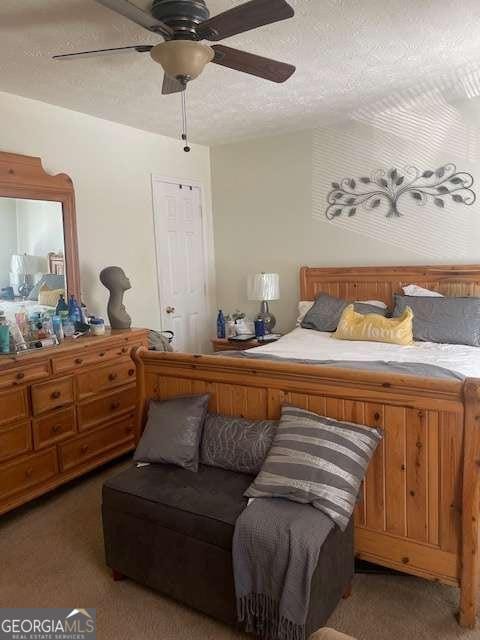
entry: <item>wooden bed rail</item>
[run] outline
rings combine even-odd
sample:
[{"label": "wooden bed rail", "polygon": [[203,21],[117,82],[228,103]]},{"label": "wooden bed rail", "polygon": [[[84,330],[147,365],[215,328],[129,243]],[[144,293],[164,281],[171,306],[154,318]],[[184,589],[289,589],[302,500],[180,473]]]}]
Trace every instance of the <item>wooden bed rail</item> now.
[{"label": "wooden bed rail", "polygon": [[383,429],[384,437],[370,465],[356,513],[356,553],[361,558],[414,575],[461,587],[459,620],[462,626],[474,627],[479,581],[480,455],[480,379],[461,381],[270,361],[212,356],[152,352],[140,347],[135,354],[138,370],[137,378],[142,405],[138,428],[139,435],[144,424],[146,407],[150,398],[165,399],[180,395],[211,393],[209,411],[255,419],[278,419],[282,403],[290,403],[333,418],[342,419]]}]

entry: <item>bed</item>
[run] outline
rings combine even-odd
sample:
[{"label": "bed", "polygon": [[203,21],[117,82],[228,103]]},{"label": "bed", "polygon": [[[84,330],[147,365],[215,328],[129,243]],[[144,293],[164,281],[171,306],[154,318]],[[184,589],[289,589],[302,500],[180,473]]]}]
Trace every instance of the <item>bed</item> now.
[{"label": "bed", "polygon": [[[333,342],[328,336],[308,338],[299,329],[276,344],[245,353],[241,358],[170,353],[157,353],[139,349],[136,354],[140,392],[144,407],[151,396],[162,399],[184,394],[211,392],[211,411],[251,418],[278,418],[282,403],[289,402],[327,416],[375,426],[384,429],[384,438],[369,468],[355,517],[355,544],[357,556],[414,575],[460,587],[459,623],[467,628],[475,626],[479,576],[480,458],[480,349],[471,347],[434,349],[423,346],[409,347],[415,360],[422,351],[424,358],[454,375],[414,375],[391,369],[369,370],[362,367],[368,354],[355,352],[352,343],[343,345],[345,360],[356,360],[356,366],[337,366],[287,361],[288,356],[305,360],[305,350],[315,360],[326,360],[321,354],[329,354]],[[312,300],[321,292],[349,299],[361,300],[376,299],[392,305],[393,295],[412,282],[447,295],[480,296],[480,266],[453,266],[446,267],[302,268],[300,275],[300,299]],[[375,345],[373,359],[378,358],[380,345]],[[257,357],[262,354],[275,356],[275,360]],[[144,417],[144,410],[137,427],[140,433]],[[303,340],[304,353],[298,346]]]}]

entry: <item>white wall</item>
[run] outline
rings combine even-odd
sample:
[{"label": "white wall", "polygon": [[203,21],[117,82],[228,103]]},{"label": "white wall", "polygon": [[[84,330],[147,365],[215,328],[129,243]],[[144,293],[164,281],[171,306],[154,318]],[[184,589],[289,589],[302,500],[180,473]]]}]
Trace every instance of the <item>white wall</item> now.
[{"label": "white wall", "polygon": [[[52,173],[65,172],[73,179],[76,195],[82,294],[89,308],[96,313],[106,314],[107,292],[99,282],[97,273],[107,265],[121,265],[130,278],[133,289],[125,294],[125,303],[135,326],[159,327],[159,314],[155,264],[151,186],[151,174],[196,180],[202,183],[204,194],[204,211],[211,216],[210,161],[208,147],[193,145],[190,154],[184,153],[178,141],[57,107],[0,92],[0,148],[5,151],[41,157],[45,169]],[[161,103],[152,112],[152,117],[161,117]]]},{"label": "white wall", "polygon": [[9,277],[11,258],[12,254],[17,253],[17,231],[16,208],[15,199],[0,198],[0,288],[6,287],[10,284]]},{"label": "white wall", "polygon": [[480,200],[472,206],[457,204],[448,196],[444,210],[429,203],[421,208],[409,193],[400,199],[402,218],[385,218],[388,209],[383,204],[372,211],[365,211],[359,207],[356,215],[349,217],[345,213],[331,222],[325,216],[328,194],[332,189],[332,182],[372,175],[377,169],[405,171],[407,165],[416,165],[420,170],[435,169],[448,162],[454,162],[459,170],[471,172],[479,184],[473,188],[480,190],[480,104],[474,100],[454,107],[437,100],[427,101],[378,114],[359,114],[357,120],[333,127],[221,146],[211,149],[218,304],[229,312],[237,307],[254,312],[258,304],[246,301],[246,280],[248,272],[271,271],[280,273],[281,301],[270,304],[282,330],[290,329],[294,322],[298,291],[298,270],[300,266],[343,266],[480,262]]},{"label": "white wall", "polygon": [[63,216],[61,203],[21,199],[16,199],[17,227],[17,253],[41,257],[45,258],[45,272],[48,266],[47,257],[50,252],[64,252]]}]

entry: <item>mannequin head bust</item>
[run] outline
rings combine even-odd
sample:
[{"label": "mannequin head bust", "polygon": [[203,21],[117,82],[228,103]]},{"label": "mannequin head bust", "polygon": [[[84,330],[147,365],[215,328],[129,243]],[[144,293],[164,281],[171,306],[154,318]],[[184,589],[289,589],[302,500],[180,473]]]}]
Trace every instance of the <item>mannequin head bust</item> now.
[{"label": "mannequin head bust", "polygon": [[127,278],[122,268],[115,266],[111,266],[103,269],[100,273],[100,282],[111,292],[124,292],[131,288],[130,280]]},{"label": "mannequin head bust", "polygon": [[132,287],[130,281],[126,276],[122,268],[115,266],[111,266],[104,269],[100,272],[100,281],[106,287],[110,293],[107,309],[110,325],[112,329],[129,329],[131,325],[131,319],[125,309],[123,302],[123,293]]}]

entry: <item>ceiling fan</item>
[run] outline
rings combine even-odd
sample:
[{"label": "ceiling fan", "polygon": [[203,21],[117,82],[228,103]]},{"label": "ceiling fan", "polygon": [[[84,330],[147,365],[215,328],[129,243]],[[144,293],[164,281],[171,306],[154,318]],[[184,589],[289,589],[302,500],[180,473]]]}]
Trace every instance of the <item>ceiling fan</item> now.
[{"label": "ceiling fan", "polygon": [[[285,82],[295,71],[295,66],[222,45],[208,45],[200,41],[206,40],[215,42],[266,25],[294,17],[294,9],[284,0],[252,0],[212,17],[204,0],[154,0],[149,14],[128,0],[94,0],[100,4],[118,13],[150,31],[163,37],[164,41],[156,45],[138,45],[57,55],[52,59],[63,61],[114,54],[133,53],[150,53],[151,58],[162,66],[165,73],[162,90],[163,95],[182,92],[183,130],[182,139],[187,141],[185,91],[188,82],[198,77],[210,62],[277,83]],[[186,142],[185,151],[191,150]]]},{"label": "ceiling fan", "polygon": [[284,0],[252,0],[211,18],[205,0],[154,0],[150,14],[143,11],[128,0],[94,0],[100,4],[111,9],[150,31],[162,36],[165,41],[157,45],[140,45],[59,55],[54,56],[54,60],[64,61],[81,58],[130,52],[150,53],[152,59],[163,67],[165,74],[163,93],[168,94],[183,91],[187,83],[199,76],[209,61],[213,63],[278,83],[284,82],[296,71],[294,66],[221,45],[208,46],[200,40],[217,41],[263,26],[293,17],[295,10]]}]

